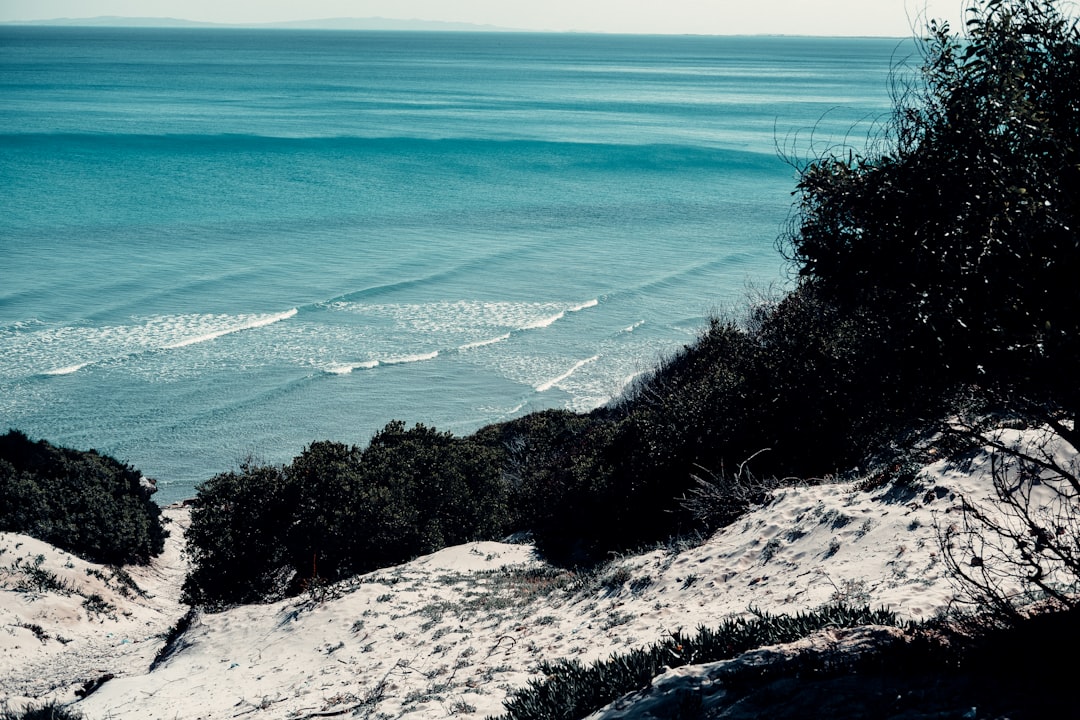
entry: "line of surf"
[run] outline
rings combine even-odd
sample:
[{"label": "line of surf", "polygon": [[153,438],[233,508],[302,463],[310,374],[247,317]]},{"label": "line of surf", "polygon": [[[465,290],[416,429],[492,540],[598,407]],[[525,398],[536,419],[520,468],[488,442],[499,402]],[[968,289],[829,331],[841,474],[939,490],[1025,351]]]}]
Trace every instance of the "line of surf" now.
[{"label": "line of surf", "polygon": [[59,368],[44,371],[40,374],[48,376],[59,376],[72,374],[93,363],[88,361]]},{"label": "line of surf", "polygon": [[[37,375],[50,377],[70,375],[76,373],[85,368],[105,363],[121,362],[138,357],[148,352],[174,350],[210,341],[231,334],[267,326],[291,318],[300,311],[296,308],[270,315],[250,316],[240,323],[231,325],[197,335],[182,338],[161,344],[138,342],[142,346],[134,349],[114,348],[112,352],[106,352],[98,357],[83,361],[39,371]],[[103,328],[102,332],[112,330],[112,328]]]},{"label": "line of surf", "polygon": [[510,340],[514,335],[536,329],[547,327],[564,317],[568,313],[573,313],[597,306],[600,302],[597,297],[569,307],[553,315],[523,325],[514,330],[492,337],[470,342],[454,347],[419,354],[367,360],[356,362],[346,362],[323,369],[325,373],[333,375],[347,375],[359,370],[368,370],[387,365],[396,365],[431,360],[443,355],[452,355],[493,345]]},{"label": "line of surf", "polygon": [[535,387],[536,392],[542,393],[547,391],[574,375],[578,370],[587,365],[600,359],[600,355],[596,355],[591,357],[577,362],[568,370],[562,374]]},{"label": "line of surf", "polygon": [[375,359],[354,363],[347,363],[326,369],[327,374],[344,375],[350,374],[355,370],[372,369],[382,366],[388,366],[408,364],[432,360],[441,355],[440,351],[433,351],[426,353],[391,357],[380,359]]},{"label": "line of surf", "polygon": [[379,360],[369,360],[356,363],[348,363],[331,367],[325,370],[328,374],[341,375],[351,374],[354,370],[369,369],[373,369],[377,367],[381,364]]},{"label": "line of surf", "polygon": [[507,340],[511,338],[511,333],[506,333],[496,337],[477,341],[463,344],[456,349],[462,352],[499,343]]},{"label": "line of surf", "polygon": [[564,318],[569,313],[575,313],[585,309],[597,306],[599,303],[599,298],[595,298],[578,305],[568,308],[555,314],[526,324],[518,329],[522,331],[532,330],[545,328]]},{"label": "line of surf", "polygon": [[253,318],[239,325],[220,329],[193,337],[185,338],[163,345],[161,349],[168,350],[177,349],[210,341],[230,334],[267,326],[294,317],[298,312],[297,307],[284,312],[268,316]]}]

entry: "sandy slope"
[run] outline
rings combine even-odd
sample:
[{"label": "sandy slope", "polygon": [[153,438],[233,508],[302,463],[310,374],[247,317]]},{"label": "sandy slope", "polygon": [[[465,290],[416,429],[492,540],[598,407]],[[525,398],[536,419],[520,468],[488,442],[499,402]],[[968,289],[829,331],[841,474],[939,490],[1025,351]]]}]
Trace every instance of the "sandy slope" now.
[{"label": "sandy slope", "polygon": [[162,644],[160,638],[187,609],[179,603],[179,586],[187,569],[181,557],[183,531],[188,521],[187,510],[172,507],[164,512],[170,534],[163,554],[149,567],[130,566],[124,569],[133,584],[125,583],[113,568],[90,563],[30,537],[0,532],[0,700],[52,697],[72,700],[82,684],[110,673],[118,675],[144,672]]},{"label": "sandy slope", "polygon": [[[463,715],[478,718],[501,712],[506,692],[534,678],[538,661],[566,658],[589,660],[655,641],[676,630],[691,630],[752,606],[778,612],[805,610],[836,599],[885,605],[910,618],[926,618],[949,606],[956,590],[945,577],[934,523],[947,524],[960,505],[957,492],[983,498],[989,491],[983,457],[962,470],[940,463],[925,470],[919,491],[881,488],[867,492],[847,483],[791,488],[700,546],[681,551],[671,548],[616,560],[598,574],[576,576],[544,566],[527,545],[484,542],[452,548],[287,601],[198,616],[171,656],[151,672],[147,669],[163,643],[161,636],[185,611],[176,601],[183,570],[179,538],[186,511],[168,509],[174,530],[165,555],[150,567],[130,571],[145,596],[124,597],[116,585],[86,574],[101,569],[22,536],[0,535],[0,648],[0,698],[53,697],[71,701],[83,683],[110,673],[115,676],[76,706],[91,720],[352,716],[429,718]],[[104,613],[88,612],[80,595],[22,591],[19,568],[40,554],[43,564],[85,596],[96,592],[117,609]],[[39,639],[25,625],[40,625]]]}]

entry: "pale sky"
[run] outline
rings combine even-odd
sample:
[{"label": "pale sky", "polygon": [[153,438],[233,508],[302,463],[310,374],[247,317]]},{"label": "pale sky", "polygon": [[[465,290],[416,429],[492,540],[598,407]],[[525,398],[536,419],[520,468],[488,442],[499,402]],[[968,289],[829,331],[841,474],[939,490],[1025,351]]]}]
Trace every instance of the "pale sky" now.
[{"label": "pale sky", "polygon": [[346,17],[377,17],[465,22],[535,30],[649,33],[850,35],[910,36],[913,28],[921,31],[926,17],[948,19],[956,31],[962,29],[963,8],[968,0],[0,0],[0,21],[93,17],[97,16],[164,17],[226,23],[265,22]]}]

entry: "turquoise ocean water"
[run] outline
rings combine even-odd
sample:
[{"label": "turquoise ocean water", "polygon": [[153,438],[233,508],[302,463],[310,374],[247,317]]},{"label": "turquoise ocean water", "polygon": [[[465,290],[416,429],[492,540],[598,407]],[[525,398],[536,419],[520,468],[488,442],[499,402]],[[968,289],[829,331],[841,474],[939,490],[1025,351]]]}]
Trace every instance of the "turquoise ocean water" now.
[{"label": "turquoise ocean water", "polygon": [[67,445],[109,452],[158,479],[163,503],[193,494],[193,485],[249,456],[284,463],[317,438],[362,444],[391,418],[462,433],[544,407],[595,408],[618,393],[630,379],[694,338],[710,313],[739,301],[748,286],[784,282],[785,264],[773,245],[789,213],[795,171],[778,156],[778,146],[807,154],[844,141],[861,148],[868,125],[888,112],[890,67],[911,52],[899,40],[292,31],[0,28],[0,424]]}]

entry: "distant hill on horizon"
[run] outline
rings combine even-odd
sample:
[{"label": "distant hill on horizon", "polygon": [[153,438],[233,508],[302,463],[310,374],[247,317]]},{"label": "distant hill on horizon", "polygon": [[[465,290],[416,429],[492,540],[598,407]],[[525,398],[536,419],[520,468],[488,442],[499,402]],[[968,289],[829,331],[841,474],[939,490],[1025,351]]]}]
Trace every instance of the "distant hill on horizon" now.
[{"label": "distant hill on horizon", "polygon": [[511,28],[480,24],[412,19],[398,19],[378,17],[358,18],[332,18],[261,23],[213,23],[174,18],[143,17],[99,16],[88,18],[60,18],[25,21],[0,21],[0,25],[41,26],[113,27],[210,28],[295,29],[358,30],[379,30],[469,32],[531,32],[518,28]]}]

